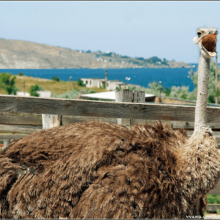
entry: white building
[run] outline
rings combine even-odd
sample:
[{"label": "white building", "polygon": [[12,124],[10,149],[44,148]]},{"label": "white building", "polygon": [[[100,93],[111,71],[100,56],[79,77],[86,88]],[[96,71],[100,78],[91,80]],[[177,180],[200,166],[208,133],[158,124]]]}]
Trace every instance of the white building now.
[{"label": "white building", "polygon": [[[86,87],[91,88],[91,87],[104,88],[105,86],[105,79],[99,79],[85,78],[81,78],[81,79],[86,86]],[[123,85],[123,82],[114,80],[107,80],[107,88],[105,89],[110,90],[115,90],[118,86],[118,88]]]},{"label": "white building", "polygon": [[51,96],[51,91],[37,91],[37,92],[40,96],[38,97],[45,98],[50,98]]},{"label": "white building", "polygon": [[26,92],[24,92],[20,91],[16,93],[18,95],[16,96],[21,96],[30,97],[30,93]]},{"label": "white building", "polygon": [[[51,91],[37,91],[37,92],[39,95],[39,97],[44,98],[50,98],[51,96]],[[30,97],[30,93],[26,92],[19,91],[18,93],[17,91],[17,95],[19,96],[23,96]]]}]

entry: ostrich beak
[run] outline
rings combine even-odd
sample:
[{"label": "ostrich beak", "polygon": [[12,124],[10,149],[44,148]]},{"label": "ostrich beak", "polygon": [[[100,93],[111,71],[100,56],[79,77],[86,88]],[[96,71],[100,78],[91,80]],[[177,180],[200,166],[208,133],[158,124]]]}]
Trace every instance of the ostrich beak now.
[{"label": "ostrich beak", "polygon": [[201,42],[201,44],[203,48],[207,53],[210,57],[215,57],[216,55],[216,45],[217,37],[217,33],[213,34],[205,35],[206,36],[202,37]]}]

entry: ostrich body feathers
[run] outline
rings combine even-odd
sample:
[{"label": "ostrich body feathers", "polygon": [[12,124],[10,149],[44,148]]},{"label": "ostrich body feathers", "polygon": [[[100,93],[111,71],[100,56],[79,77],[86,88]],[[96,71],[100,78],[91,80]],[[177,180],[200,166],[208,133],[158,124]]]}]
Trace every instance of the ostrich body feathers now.
[{"label": "ostrich body feathers", "polygon": [[193,215],[193,209],[196,204],[200,203],[200,212],[206,206],[205,194],[215,186],[219,177],[219,170],[218,153],[215,147],[215,138],[210,134],[202,134],[192,139],[187,139],[185,131],[174,131],[166,125],[159,123],[155,125],[136,125],[129,128],[119,125],[101,122],[89,122],[62,126],[40,131],[13,142],[4,150],[0,154],[0,218],[119,218],[127,219],[136,218],[183,218],[187,215]]}]

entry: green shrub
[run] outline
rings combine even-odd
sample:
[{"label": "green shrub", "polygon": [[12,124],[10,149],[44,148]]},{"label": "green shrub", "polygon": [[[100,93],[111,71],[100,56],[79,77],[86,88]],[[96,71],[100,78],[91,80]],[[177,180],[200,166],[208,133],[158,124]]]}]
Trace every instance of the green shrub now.
[{"label": "green shrub", "polygon": [[39,93],[38,95],[37,91],[44,91],[44,90],[40,85],[36,84],[34,85],[32,85],[29,91],[30,95],[33,96],[39,97]]},{"label": "green shrub", "polygon": [[166,96],[170,96],[171,90],[172,89],[167,88],[166,87],[164,91]]},{"label": "green shrub", "polygon": [[[208,102],[209,103],[215,103],[215,96],[218,95],[219,95],[219,91],[215,92],[215,64],[216,63],[212,62],[210,64],[210,68],[209,85]],[[195,89],[191,92],[190,97],[191,95],[191,100],[192,98],[196,99],[197,88],[198,80],[198,72],[193,72],[193,70],[190,70],[188,73],[189,76],[188,76],[193,82],[195,86]],[[220,80],[219,75],[220,75],[220,71],[218,68],[218,81]]]},{"label": "green shrub", "polygon": [[18,76],[24,76],[24,75],[21,71],[20,73],[19,71]]},{"label": "green shrub", "polygon": [[86,85],[86,83],[85,85],[81,79],[80,80],[79,78],[77,82],[78,86],[85,87]]},{"label": "green shrub", "polygon": [[219,195],[207,194],[207,200],[208,204],[220,204],[220,196]]},{"label": "green shrub", "polygon": [[54,77],[53,75],[52,80],[60,82],[58,81],[60,81],[59,77],[55,76]]},{"label": "green shrub", "polygon": [[136,90],[136,87],[134,86],[130,87],[132,86],[128,86],[128,89],[134,91],[132,90]]},{"label": "green shrub", "polygon": [[18,91],[18,88],[15,87],[15,82],[16,76],[13,75],[9,73],[0,73],[0,88],[2,88],[6,90],[8,94],[10,94],[14,93],[16,96],[16,92]]}]

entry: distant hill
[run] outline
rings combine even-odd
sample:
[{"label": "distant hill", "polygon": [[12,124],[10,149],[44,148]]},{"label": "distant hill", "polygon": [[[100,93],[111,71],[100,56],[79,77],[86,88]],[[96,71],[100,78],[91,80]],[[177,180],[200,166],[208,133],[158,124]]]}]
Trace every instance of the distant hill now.
[{"label": "distant hill", "polygon": [[191,65],[186,63],[180,62],[169,61],[165,59],[161,60],[160,58],[156,57],[152,57],[148,59],[141,57],[134,58],[126,56],[119,55],[115,53],[111,52],[104,53],[100,51],[95,52],[87,51],[83,51],[73,50],[66,48],[58,47],[26,41],[16,40],[12,40],[0,39],[0,69],[48,69],[91,68],[93,69],[98,68],[180,68],[185,67],[190,69]]}]

